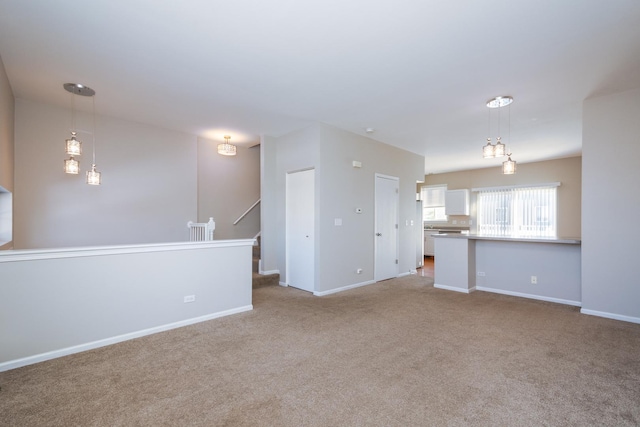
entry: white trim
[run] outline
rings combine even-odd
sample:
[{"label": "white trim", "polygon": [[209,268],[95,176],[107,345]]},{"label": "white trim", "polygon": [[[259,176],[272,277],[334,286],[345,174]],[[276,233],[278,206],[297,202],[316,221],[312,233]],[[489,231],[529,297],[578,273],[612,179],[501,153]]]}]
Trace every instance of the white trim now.
[{"label": "white trim", "polygon": [[314,291],[313,294],[315,296],[323,296],[340,292],[360,287],[368,285],[378,282],[371,280],[354,284],[346,286],[325,291],[319,291],[321,292]]},{"label": "white trim", "polygon": [[436,288],[453,291],[468,294],[475,291],[478,288],[474,287],[467,289],[461,288],[445,285],[438,284],[434,284],[435,289]]},{"label": "white trim", "polygon": [[279,282],[279,285],[283,287],[288,287],[289,285],[288,283],[284,282]]},{"label": "white trim", "polygon": [[187,250],[230,247],[247,246],[253,246],[254,239],[239,239],[235,240],[221,240],[197,242],[188,242],[145,244],[112,246],[103,246],[48,249],[30,250],[12,250],[0,252],[0,263],[7,262],[69,258],[140,253],[161,252]]},{"label": "white trim", "polygon": [[417,271],[415,270],[411,270],[413,271],[405,272],[398,274],[397,278],[408,276],[412,274],[417,274]]},{"label": "white trim", "polygon": [[478,286],[476,289],[479,291],[502,294],[507,295],[550,302],[581,307],[581,301],[576,301],[557,298],[538,295],[516,292],[493,288]]},{"label": "white trim", "polygon": [[253,304],[244,306],[172,323],[142,330],[120,335],[83,344],[52,351],[23,358],[0,363],[0,372],[9,370],[53,359],[98,348],[141,337],[198,323],[230,315],[253,310]]},{"label": "white trim", "polygon": [[417,269],[414,269],[410,270],[409,274],[412,275],[417,275]]},{"label": "white trim", "polygon": [[601,317],[615,320],[629,322],[633,323],[640,324],[640,317],[635,317],[606,312],[591,310],[582,308],[580,311],[583,314]]},{"label": "white trim", "polygon": [[501,190],[521,188],[527,188],[550,187],[557,187],[561,186],[561,182],[549,182],[551,183],[528,184],[515,185],[507,186],[485,187],[473,188],[470,190],[473,192],[488,191]]},{"label": "white trim", "polygon": [[280,274],[280,271],[276,269],[277,270],[269,270],[265,271],[259,270],[259,274],[264,275],[276,274]]}]

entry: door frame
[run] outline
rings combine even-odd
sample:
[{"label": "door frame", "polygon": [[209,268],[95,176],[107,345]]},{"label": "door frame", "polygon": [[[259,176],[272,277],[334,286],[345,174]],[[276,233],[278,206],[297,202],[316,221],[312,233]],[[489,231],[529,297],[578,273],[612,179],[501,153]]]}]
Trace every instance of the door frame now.
[{"label": "door frame", "polygon": [[[396,259],[398,260],[398,264],[396,264],[396,278],[399,273],[399,252],[400,214],[400,200],[399,195],[400,185],[400,181],[399,177],[392,176],[379,173],[375,173],[374,178],[374,228],[373,232],[374,236],[374,281],[379,281],[378,276],[378,267],[377,263],[378,247],[378,241],[375,237],[377,227],[378,213],[377,204],[378,178],[389,179],[397,182],[398,188],[394,202],[395,202],[397,225],[396,231],[395,248]],[[387,279],[379,279],[383,281]]]}]

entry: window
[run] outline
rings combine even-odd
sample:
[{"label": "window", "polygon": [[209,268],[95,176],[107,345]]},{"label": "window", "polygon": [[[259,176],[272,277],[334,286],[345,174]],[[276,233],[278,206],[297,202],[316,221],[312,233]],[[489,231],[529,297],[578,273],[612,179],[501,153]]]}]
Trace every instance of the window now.
[{"label": "window", "polygon": [[0,186],[0,247],[8,242],[12,241],[12,193]]},{"label": "window", "polygon": [[557,195],[557,183],[528,187],[510,187],[473,189],[478,192],[477,199],[477,222],[478,234],[483,235],[525,237],[555,237],[557,232],[556,227]]},{"label": "window", "polygon": [[447,189],[447,185],[436,185],[432,186],[421,186],[421,199],[423,202],[423,221],[432,222],[438,222],[447,221],[447,217],[445,214],[445,193]]}]

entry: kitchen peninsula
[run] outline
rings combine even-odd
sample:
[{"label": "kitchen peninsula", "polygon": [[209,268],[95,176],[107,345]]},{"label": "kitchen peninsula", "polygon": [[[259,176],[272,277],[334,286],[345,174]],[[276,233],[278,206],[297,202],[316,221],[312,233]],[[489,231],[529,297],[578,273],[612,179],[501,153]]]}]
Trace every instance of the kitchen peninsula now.
[{"label": "kitchen peninsula", "polygon": [[486,236],[458,233],[454,234],[435,234],[435,287],[459,292],[468,293],[478,290],[549,301],[577,306],[581,306],[581,240],[574,238],[531,238]]}]

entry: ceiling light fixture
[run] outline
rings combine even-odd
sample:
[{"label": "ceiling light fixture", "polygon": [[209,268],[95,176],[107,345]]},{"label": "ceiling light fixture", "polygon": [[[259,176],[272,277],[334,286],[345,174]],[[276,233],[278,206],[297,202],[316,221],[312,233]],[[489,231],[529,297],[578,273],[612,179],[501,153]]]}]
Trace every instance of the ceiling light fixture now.
[{"label": "ceiling light fixture", "polygon": [[224,136],[225,142],[218,145],[217,148],[218,153],[222,155],[229,156],[235,156],[237,153],[237,147],[229,142],[231,136],[227,135]]},{"label": "ceiling light fixture", "polygon": [[483,157],[488,158],[503,157],[506,153],[506,146],[502,143],[500,121],[501,112],[498,109],[498,135],[496,138],[496,145],[491,145],[491,110],[497,108],[499,109],[505,106],[509,106],[513,102],[513,98],[510,96],[498,96],[487,101],[486,105],[489,109],[489,134],[487,138],[487,145],[483,146]]},{"label": "ceiling light fixture", "polygon": [[516,170],[516,161],[513,161],[510,156],[512,155],[509,152],[508,156],[508,160],[503,162],[502,169],[502,173],[506,175],[511,174],[515,174]]},{"label": "ceiling light fixture", "polygon": [[81,84],[73,83],[64,83],[63,88],[71,93],[72,124],[71,131],[71,138],[66,140],[65,145],[65,153],[71,157],[64,160],[64,169],[65,173],[75,175],[79,174],[80,168],[79,161],[74,158],[82,154],[82,142],[77,139],[77,132],[75,120],[75,96],[78,95],[92,98],[92,115],[93,121],[92,140],[93,162],[91,170],[86,172],[87,178],[87,183],[91,185],[101,185],[101,173],[96,170],[95,157],[95,91],[89,87]]},{"label": "ceiling light fixture", "polygon": [[96,130],[95,109],[95,94],[92,98],[93,125],[92,144],[92,165],[91,170],[86,171],[86,183],[90,185],[101,185],[101,172],[96,171],[95,148],[95,134]]}]

